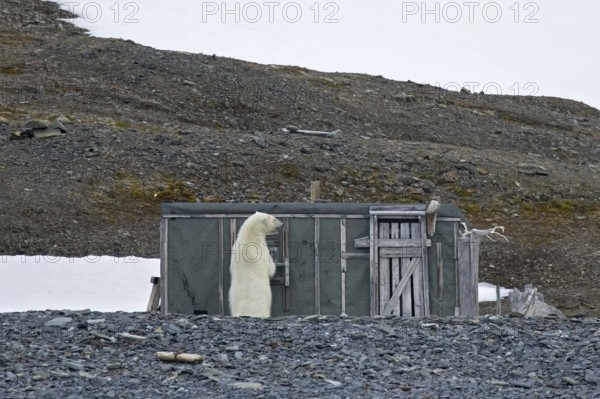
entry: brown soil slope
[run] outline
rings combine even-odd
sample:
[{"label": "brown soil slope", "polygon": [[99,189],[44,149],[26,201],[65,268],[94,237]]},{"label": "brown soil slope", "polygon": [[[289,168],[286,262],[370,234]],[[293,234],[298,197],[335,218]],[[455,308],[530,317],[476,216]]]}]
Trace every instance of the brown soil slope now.
[{"label": "brown soil slope", "polygon": [[[491,96],[450,92],[423,85],[358,74],[327,74],[289,66],[261,65],[221,57],[161,51],[126,41],[93,38],[59,19],[70,17],[48,2],[4,0],[0,6],[0,254],[47,254],[62,255],[107,254],[158,257],[159,204],[163,200],[220,202],[276,201],[306,201],[311,180],[321,180],[325,199],[336,202],[403,202],[428,201],[434,195],[463,209],[472,226],[483,228],[504,225],[511,243],[486,241],[482,246],[481,279],[511,287],[533,282],[549,301],[569,313],[599,314],[600,242],[600,146],[600,111],[579,102],[547,97]],[[60,138],[8,140],[30,119],[55,119],[63,116],[68,133]],[[281,128],[291,124],[314,130],[342,130],[342,137],[334,139],[281,133]]]}]

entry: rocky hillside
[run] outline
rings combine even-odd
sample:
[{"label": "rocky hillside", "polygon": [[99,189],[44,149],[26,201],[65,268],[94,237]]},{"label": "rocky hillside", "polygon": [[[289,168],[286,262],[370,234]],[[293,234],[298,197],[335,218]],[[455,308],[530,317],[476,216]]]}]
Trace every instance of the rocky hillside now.
[{"label": "rocky hillside", "polygon": [[[161,51],[127,41],[95,38],[61,20],[70,16],[47,2],[2,0],[0,10],[0,254],[36,254],[71,255],[98,254],[159,256],[158,233],[160,201],[248,202],[307,201],[311,180],[321,180],[323,198],[333,202],[416,202],[439,196],[443,202],[458,204],[474,227],[505,226],[510,243],[488,242],[482,247],[481,279],[511,287],[531,282],[554,304],[568,313],[599,314],[600,243],[600,146],[600,111],[579,102],[547,97],[495,96],[450,92],[430,86],[366,75],[321,73],[293,66],[262,65],[209,55]],[[62,135],[43,138],[25,124],[31,120],[61,122],[65,131],[45,129]],[[310,130],[343,131],[337,139],[281,132],[289,124]]]}]

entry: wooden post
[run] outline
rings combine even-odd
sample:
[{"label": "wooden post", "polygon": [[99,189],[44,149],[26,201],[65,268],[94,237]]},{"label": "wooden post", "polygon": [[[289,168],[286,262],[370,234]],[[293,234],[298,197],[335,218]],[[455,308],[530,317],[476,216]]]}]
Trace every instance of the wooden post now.
[{"label": "wooden post", "polygon": [[471,261],[471,272],[470,277],[472,289],[472,295],[474,296],[473,307],[473,317],[479,317],[479,298],[478,294],[479,272],[479,261],[480,243],[481,237],[477,235],[471,235],[470,243]]},{"label": "wooden post", "polygon": [[501,303],[500,286],[498,285],[496,285],[496,309],[497,315],[501,315]]},{"label": "wooden post", "polygon": [[147,312],[157,312],[160,300],[160,277],[151,277],[150,283],[154,284],[153,285],[151,293],[149,302],[147,308]]},{"label": "wooden post", "polygon": [[320,181],[312,181],[311,184],[311,195],[310,199],[313,203],[318,201],[319,200],[321,196],[321,192]]}]

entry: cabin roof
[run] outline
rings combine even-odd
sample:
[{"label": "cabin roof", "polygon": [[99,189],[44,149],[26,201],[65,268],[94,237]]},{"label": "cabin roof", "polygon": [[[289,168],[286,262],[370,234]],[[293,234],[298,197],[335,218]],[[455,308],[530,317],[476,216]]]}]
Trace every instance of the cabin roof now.
[{"label": "cabin roof", "polygon": [[[424,212],[429,204],[398,204],[364,203],[170,203],[164,202],[161,207],[162,215],[167,217],[171,215],[188,216],[213,214],[240,215],[247,215],[259,211],[275,215],[280,214],[333,214],[356,215],[369,215],[371,209],[379,209],[384,208],[402,211]],[[437,217],[447,217],[465,219],[461,211],[457,206],[450,204],[441,204]]]}]

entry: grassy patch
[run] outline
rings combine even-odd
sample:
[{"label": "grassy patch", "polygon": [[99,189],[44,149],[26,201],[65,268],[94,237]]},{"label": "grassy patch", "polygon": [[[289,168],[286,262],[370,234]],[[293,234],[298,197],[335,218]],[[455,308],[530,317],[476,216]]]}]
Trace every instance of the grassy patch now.
[{"label": "grassy patch", "polygon": [[76,119],[71,115],[53,115],[48,118],[49,121],[53,122],[62,117],[66,118],[71,122],[72,122]]},{"label": "grassy patch", "polygon": [[310,81],[316,83],[317,85],[326,87],[331,88],[336,88],[340,87],[340,84],[332,79],[324,77],[313,77],[309,78]]},{"label": "grassy patch", "polygon": [[24,63],[17,63],[19,64],[15,64],[5,65],[1,67],[0,68],[0,73],[8,75],[19,75],[25,73],[25,71],[26,67]]},{"label": "grassy patch", "polygon": [[159,177],[155,178],[151,181],[143,181],[134,176],[119,175],[114,183],[108,186],[94,185],[98,187],[91,195],[93,203],[109,214],[117,218],[122,214],[134,215],[135,214],[145,214],[158,215],[160,211],[160,204],[164,201],[187,202],[196,202],[196,193],[182,181],[168,177]]},{"label": "grassy patch", "polygon": [[474,191],[473,189],[466,189],[456,184],[451,184],[447,186],[450,191],[451,191],[461,199],[468,199],[472,198]]},{"label": "grassy patch", "polygon": [[[402,203],[425,203],[429,201],[426,199],[424,194],[419,194],[413,193],[398,199],[397,202]],[[385,201],[388,202],[395,202],[393,201]]]},{"label": "grassy patch", "polygon": [[299,177],[300,177],[300,171],[297,165],[292,163],[288,163],[280,166],[280,170],[283,177],[295,179]]},{"label": "grassy patch", "polygon": [[[545,227],[550,228],[574,221],[574,216],[584,216],[590,219],[597,219],[600,214],[597,210],[599,206],[598,202],[591,202],[580,200],[567,199],[531,202],[522,202],[517,205],[508,205],[507,202],[499,200],[487,204],[479,203],[468,199],[457,203],[469,221],[474,222],[480,222],[486,219],[494,218],[507,219],[514,219],[510,216],[513,212],[519,215],[514,221],[518,223],[526,220],[533,221],[541,228]],[[506,213],[506,209],[510,209],[510,213]],[[542,234],[539,238],[546,239]]]},{"label": "grassy patch", "polygon": [[16,34],[8,30],[4,30],[0,29],[0,45],[11,46],[11,47],[22,46],[34,42],[40,42],[39,40],[31,37],[25,34]]},{"label": "grassy patch", "polygon": [[170,180],[165,184],[160,186],[157,191],[153,194],[153,197],[160,201],[191,202],[196,202],[196,194],[190,187],[180,180]]},{"label": "grassy patch", "polygon": [[126,129],[131,128],[132,126],[131,122],[125,121],[115,121],[114,124],[114,126],[119,128]]},{"label": "grassy patch", "polygon": [[202,202],[207,203],[221,203],[225,202],[225,198],[221,196],[217,195],[210,195],[203,198]]},{"label": "grassy patch", "polygon": [[567,199],[553,199],[548,201],[534,202],[525,202],[520,205],[520,211],[523,216],[527,216],[532,218],[550,216],[572,216],[576,214],[585,216],[591,213],[596,209],[598,209],[598,204],[592,204],[586,201]]},{"label": "grassy patch", "polygon": [[303,76],[307,75],[306,69],[304,68],[299,67],[295,66],[287,66],[283,65],[285,66],[277,66],[276,70],[280,71],[293,75],[299,76]]},{"label": "grassy patch", "polygon": [[502,213],[502,210],[496,207],[486,205],[468,201],[464,201],[464,202],[457,204],[461,209],[467,218],[470,219],[479,220],[496,216]]}]

